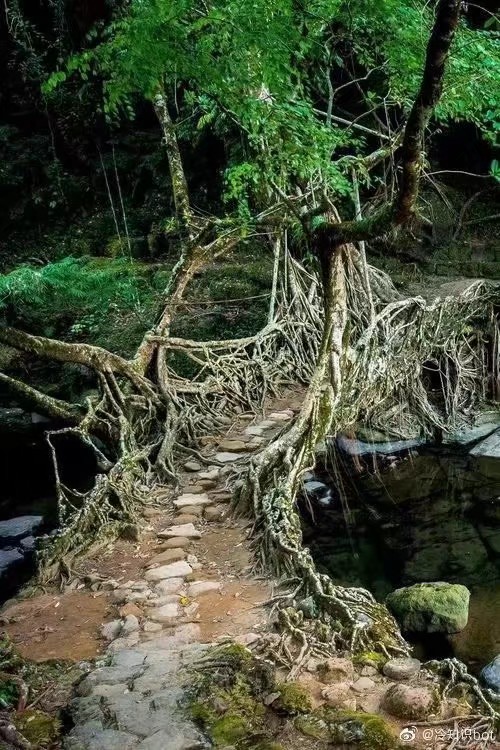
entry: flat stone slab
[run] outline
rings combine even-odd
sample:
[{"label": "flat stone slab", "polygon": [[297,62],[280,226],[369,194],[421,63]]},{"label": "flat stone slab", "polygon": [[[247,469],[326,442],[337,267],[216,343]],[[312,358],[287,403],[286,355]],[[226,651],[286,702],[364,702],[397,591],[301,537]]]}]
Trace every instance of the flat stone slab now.
[{"label": "flat stone slab", "polygon": [[202,537],[200,531],[196,529],[193,523],[185,523],[187,524],[173,525],[158,533],[158,537],[161,538],[169,539],[173,537],[184,537],[189,539]]},{"label": "flat stone slab", "polygon": [[211,500],[206,493],[198,494],[191,493],[187,493],[178,497],[174,502],[174,506],[179,509],[184,508],[190,506],[201,506],[210,504]]},{"label": "flat stone slab", "polygon": [[145,576],[146,580],[156,582],[173,578],[182,578],[192,573],[193,571],[192,567],[187,562],[181,560],[173,563],[146,571]]},{"label": "flat stone slab", "polygon": [[221,452],[216,454],[214,458],[219,462],[225,464],[234,462],[246,457],[245,454],[225,452]]},{"label": "flat stone slab", "polygon": [[265,428],[261,426],[257,425],[252,425],[246,428],[245,427],[244,433],[245,435],[254,436],[261,436],[265,433]]},{"label": "flat stone slab", "polygon": [[202,468],[201,464],[196,461],[189,461],[184,464],[184,468],[186,471],[193,472],[197,472],[201,470]]},{"label": "flat stone slab", "polygon": [[155,592],[162,596],[173,595],[177,594],[182,588],[184,584],[184,580],[181,578],[171,578],[169,579],[161,580],[155,587]]},{"label": "flat stone slab", "polygon": [[173,537],[162,543],[161,548],[162,552],[163,551],[174,548],[186,548],[191,544],[191,540],[185,537]]},{"label": "flat stone slab", "polygon": [[157,565],[161,565],[174,562],[181,560],[185,558],[187,554],[186,550],[182,548],[171,548],[160,553],[154,556],[151,560],[147,562],[145,567],[149,568]]},{"label": "flat stone slab", "polygon": [[221,451],[233,452],[246,451],[246,443],[240,440],[234,439],[225,439],[220,441],[219,446]]},{"label": "flat stone slab", "polygon": [[5,540],[16,540],[24,538],[28,536],[32,536],[35,531],[39,528],[43,521],[43,516],[26,515],[3,521],[0,521],[0,539]]},{"label": "flat stone slab", "polygon": [[275,411],[277,412],[273,412],[268,415],[269,420],[280,421],[288,421],[292,418],[293,414],[287,411]]},{"label": "flat stone slab", "polygon": [[470,455],[475,457],[496,458],[500,458],[500,430],[498,429],[483,440],[470,451]]},{"label": "flat stone slab", "polygon": [[221,589],[221,583],[217,581],[195,581],[189,585],[188,592],[188,598],[195,598],[202,595],[213,591],[217,591]]},{"label": "flat stone slab", "polygon": [[93,726],[78,726],[64,739],[63,744],[64,750],[135,750],[138,746],[138,738],[121,731],[110,729],[97,729]]},{"label": "flat stone slab", "polygon": [[149,610],[148,614],[151,620],[158,623],[169,624],[174,624],[181,614],[181,610],[178,604],[174,602],[170,602],[154,609]]}]

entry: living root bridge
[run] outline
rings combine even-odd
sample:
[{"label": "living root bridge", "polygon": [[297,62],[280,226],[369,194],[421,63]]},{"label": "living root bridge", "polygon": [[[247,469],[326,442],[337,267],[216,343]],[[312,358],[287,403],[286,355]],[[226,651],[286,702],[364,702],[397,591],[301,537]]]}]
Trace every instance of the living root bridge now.
[{"label": "living root bridge", "polygon": [[[304,473],[314,467],[316,445],[361,422],[397,430],[402,437],[418,434],[429,437],[467,423],[489,396],[488,384],[498,371],[498,322],[495,312],[500,293],[497,285],[476,281],[459,295],[437,299],[430,304],[420,297],[401,299],[392,286],[392,301],[386,301],[391,289],[389,279],[372,268],[374,314],[367,301],[357,249],[349,245],[338,251],[327,271],[331,293],[326,296],[324,333],[316,369],[296,422],[251,461],[247,478],[238,491],[238,509],[254,518],[254,547],[259,568],[273,571],[293,593],[279,598],[280,618],[286,623],[290,639],[283,642],[278,656],[295,671],[308,656],[325,652],[325,642],[355,651],[374,650],[388,655],[409,652],[393,616],[364,589],[335,586],[329,577],[318,572],[308,549],[304,549],[296,501]],[[294,609],[286,609],[299,599],[312,596],[320,619],[308,622]],[[429,389],[423,364],[435,362],[441,387]],[[298,654],[291,647],[303,643]]]}]

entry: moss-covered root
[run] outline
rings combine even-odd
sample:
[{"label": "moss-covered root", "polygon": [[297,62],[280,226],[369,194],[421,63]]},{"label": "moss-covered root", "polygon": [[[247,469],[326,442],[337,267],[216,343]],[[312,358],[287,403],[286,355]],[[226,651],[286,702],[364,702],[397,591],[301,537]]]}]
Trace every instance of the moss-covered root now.
[{"label": "moss-covered root", "polygon": [[309,714],[300,716],[295,719],[295,728],[303,734],[329,744],[344,745],[362,750],[398,750],[401,746],[391,726],[381,717],[376,715],[352,712],[341,712],[326,708],[322,708]]}]

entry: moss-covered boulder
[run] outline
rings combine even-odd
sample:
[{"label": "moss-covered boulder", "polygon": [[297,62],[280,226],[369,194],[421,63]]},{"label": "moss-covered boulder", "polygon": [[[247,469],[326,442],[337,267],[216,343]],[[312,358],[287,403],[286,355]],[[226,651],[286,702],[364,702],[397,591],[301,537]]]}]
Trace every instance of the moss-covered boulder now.
[{"label": "moss-covered boulder", "polygon": [[466,587],[458,584],[452,584],[441,582],[433,583],[423,583],[395,590],[387,598],[386,602],[388,607],[394,615],[403,631],[408,632],[441,633],[450,634],[462,631],[468,623],[470,592]]}]

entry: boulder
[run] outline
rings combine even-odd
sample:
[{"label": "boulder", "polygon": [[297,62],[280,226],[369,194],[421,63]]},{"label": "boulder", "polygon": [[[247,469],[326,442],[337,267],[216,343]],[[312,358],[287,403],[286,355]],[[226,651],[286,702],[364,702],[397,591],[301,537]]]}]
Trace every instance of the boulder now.
[{"label": "boulder", "polygon": [[396,658],[388,660],[383,668],[383,674],[390,679],[397,681],[405,681],[410,679],[420,672],[421,663],[418,659],[412,658]]},{"label": "boulder", "polygon": [[396,590],[387,597],[386,603],[396,618],[403,631],[408,632],[441,633],[447,634],[458,633],[466,627],[468,621],[470,592],[466,587],[459,584],[451,584],[442,582],[422,583]]},{"label": "boulder", "polygon": [[481,679],[490,689],[500,694],[500,654],[481,671]]},{"label": "boulder", "polygon": [[10,567],[22,562],[24,558],[22,553],[15,549],[9,549],[5,550],[0,550],[0,578],[7,572]]},{"label": "boulder", "polygon": [[179,537],[191,539],[201,537],[200,531],[196,529],[193,523],[187,523],[185,524],[173,525],[158,533],[158,537],[161,538],[169,539],[173,537]]},{"label": "boulder", "polygon": [[0,521],[0,542],[11,542],[23,539],[34,534],[43,523],[43,516],[26,515],[13,518],[8,520]]},{"label": "boulder", "polygon": [[382,702],[382,708],[390,714],[398,718],[412,720],[424,720],[434,713],[438,710],[438,700],[436,692],[432,687],[407,685],[402,683],[394,685],[390,688],[385,695]]}]

